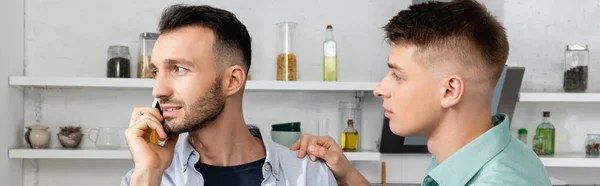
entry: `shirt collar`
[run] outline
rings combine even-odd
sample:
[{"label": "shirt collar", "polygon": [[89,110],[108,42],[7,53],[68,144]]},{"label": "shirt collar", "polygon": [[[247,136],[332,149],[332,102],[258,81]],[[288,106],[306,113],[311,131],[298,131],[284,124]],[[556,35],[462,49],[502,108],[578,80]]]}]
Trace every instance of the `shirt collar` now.
[{"label": "shirt collar", "polygon": [[[266,150],[266,154],[265,163],[262,170],[264,179],[270,175],[273,175],[278,181],[281,174],[281,170],[279,170],[279,158],[276,153],[274,149],[271,148],[274,142],[272,140],[263,138],[264,134],[257,126],[251,125],[247,125],[248,129],[252,135],[261,139]],[[200,155],[189,142],[188,137],[190,136],[186,135],[181,143],[184,143],[181,147],[180,160],[184,163],[182,172],[186,172],[188,167],[193,167],[199,160]]]},{"label": "shirt collar", "polygon": [[507,114],[498,114],[491,117],[495,126],[471,142],[460,149],[439,165],[438,165],[434,156],[428,171],[428,175],[436,181],[440,185],[464,185],[490,160],[503,150],[509,143],[511,139],[509,131],[509,122]]}]

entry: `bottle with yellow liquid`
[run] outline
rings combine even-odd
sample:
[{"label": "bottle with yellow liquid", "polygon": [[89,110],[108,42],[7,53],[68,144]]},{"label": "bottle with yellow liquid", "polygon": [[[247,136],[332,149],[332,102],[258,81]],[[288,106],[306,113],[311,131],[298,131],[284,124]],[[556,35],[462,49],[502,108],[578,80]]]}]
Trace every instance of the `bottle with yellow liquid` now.
[{"label": "bottle with yellow liquid", "polygon": [[352,127],[354,127],[354,123],[352,119],[351,119],[347,121],[348,126],[342,133],[341,139],[342,137],[341,143],[342,147],[342,151],[347,152],[357,152],[358,150],[359,135],[357,130]]},{"label": "bottle with yellow liquid", "polygon": [[324,55],[323,56],[323,81],[337,81],[337,44],[333,37],[333,33],[331,24],[326,27],[326,34],[327,32],[326,38],[323,44]]}]

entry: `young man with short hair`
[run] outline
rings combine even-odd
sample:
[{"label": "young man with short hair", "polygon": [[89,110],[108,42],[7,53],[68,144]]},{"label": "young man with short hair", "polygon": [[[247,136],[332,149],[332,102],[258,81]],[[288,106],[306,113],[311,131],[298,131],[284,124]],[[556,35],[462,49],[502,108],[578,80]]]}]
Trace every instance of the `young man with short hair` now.
[{"label": "young man with short hair", "polygon": [[[547,186],[551,185],[544,166],[532,150],[510,135],[507,115],[499,114],[492,116],[491,107],[495,86],[504,68],[509,52],[509,46],[504,28],[486,9],[482,4],[472,0],[457,0],[450,2],[429,2],[410,6],[408,10],[401,11],[383,27],[391,46],[387,64],[389,72],[373,91],[376,96],[383,99],[383,107],[393,133],[402,136],[426,136],[428,149],[433,156],[422,185],[427,186],[491,185],[514,186]],[[369,185],[349,163],[331,138],[304,135],[292,149],[300,149],[299,156],[304,157],[307,151],[311,158],[320,157],[324,159],[332,170],[341,184],[356,185]]]}]

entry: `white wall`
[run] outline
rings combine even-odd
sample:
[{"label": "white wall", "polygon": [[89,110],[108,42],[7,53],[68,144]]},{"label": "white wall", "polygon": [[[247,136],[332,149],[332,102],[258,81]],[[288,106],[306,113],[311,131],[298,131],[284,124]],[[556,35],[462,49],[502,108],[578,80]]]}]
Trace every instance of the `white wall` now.
[{"label": "white wall", "polygon": [[[299,23],[297,53],[299,57],[299,80],[321,80],[320,45],[325,35],[324,26],[332,23],[339,45],[340,81],[378,81],[386,72],[385,61],[388,50],[380,27],[401,9],[405,9],[411,0],[353,1],[267,1],[188,1],[194,4],[205,3],[230,10],[247,26],[253,38],[253,62],[251,70],[252,78],[256,80],[273,80],[275,76],[275,23],[281,21],[295,21]],[[129,45],[136,62],[137,37],[140,32],[156,30],[157,21],[163,8],[176,1],[83,1],[69,0],[58,1],[26,0],[25,5],[25,46],[26,76],[82,76],[105,77],[106,48],[110,45]],[[592,46],[591,60],[596,60],[594,47],[599,41],[594,34],[600,20],[600,9],[594,0],[581,0],[578,4],[570,5],[563,1],[530,0],[526,2],[513,0],[497,1],[484,1],[507,27],[511,46],[509,65],[523,66],[527,68],[523,89],[527,91],[560,91],[562,68],[562,53],[566,44],[585,43]],[[55,89],[42,91],[43,98],[42,123],[50,125],[53,134],[58,133],[58,126],[74,123],[83,126],[85,130],[99,126],[112,126],[125,128],[132,108],[136,106],[149,106],[151,98],[150,90]],[[310,118],[331,118],[333,123],[337,123],[337,102],[352,99],[353,93],[279,93],[249,92],[245,99],[245,115],[248,123],[257,124],[270,131],[269,124],[287,121],[301,121],[305,130],[310,133],[316,128],[310,124]],[[558,151],[582,151],[584,133],[600,129],[594,125],[593,109],[600,109],[595,104],[518,104],[513,121],[514,131],[522,126],[527,127],[531,133],[539,122],[542,109],[550,109],[560,137]],[[88,160],[40,160],[39,185],[117,185],[122,174],[133,166],[130,161]],[[388,170],[388,182],[419,183],[429,160],[428,155],[384,155]],[[599,179],[592,176],[600,173],[600,169],[557,169],[549,168],[554,183],[600,183]],[[369,95],[364,102],[364,117],[368,126],[362,134],[366,136],[378,135],[381,129],[381,102]],[[357,163],[360,170],[373,182],[380,182],[379,163]],[[24,110],[25,125],[34,124],[34,92],[27,91]],[[24,164],[23,185],[33,185],[34,176],[30,164]],[[600,89],[593,81],[599,79],[591,69],[590,92]],[[274,109],[285,103],[290,103],[296,106]],[[85,138],[82,146],[93,147],[92,143]],[[53,136],[52,146],[58,148],[59,144]],[[0,84],[0,97],[3,92]]]},{"label": "white wall", "polygon": [[23,54],[24,46],[23,42],[24,24],[24,2],[20,0],[5,0],[0,2],[0,25],[2,25],[2,29],[0,29],[0,122],[0,136],[2,136],[2,140],[0,140],[0,179],[3,185],[22,185],[23,168],[21,160],[8,159],[8,149],[18,147],[22,137],[23,128],[21,126],[23,122],[23,91],[8,85],[8,75],[22,75],[23,69]]}]

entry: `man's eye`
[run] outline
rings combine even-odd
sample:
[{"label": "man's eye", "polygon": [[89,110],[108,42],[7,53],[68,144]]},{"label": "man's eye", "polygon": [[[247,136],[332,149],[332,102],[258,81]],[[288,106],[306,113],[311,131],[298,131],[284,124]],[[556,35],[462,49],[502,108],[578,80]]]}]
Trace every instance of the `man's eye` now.
[{"label": "man's eye", "polygon": [[187,69],[182,67],[177,67],[176,66],[175,71],[174,73],[178,75],[185,75],[187,71]]},{"label": "man's eye", "polygon": [[402,79],[394,73],[392,73],[392,77],[396,80],[398,81]]}]

